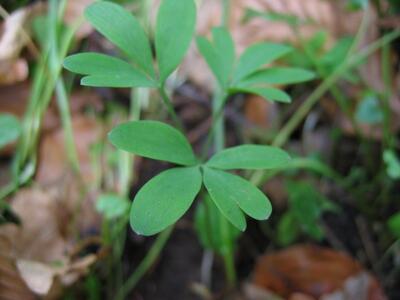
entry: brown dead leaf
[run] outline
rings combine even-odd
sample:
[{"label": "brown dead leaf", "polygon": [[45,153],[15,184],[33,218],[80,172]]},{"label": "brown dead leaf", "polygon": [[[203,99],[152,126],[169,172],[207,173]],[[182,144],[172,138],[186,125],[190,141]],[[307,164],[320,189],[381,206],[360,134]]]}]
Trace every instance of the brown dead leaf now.
[{"label": "brown dead leaf", "polygon": [[16,265],[14,261],[11,256],[11,252],[10,243],[4,237],[0,236],[0,300],[13,300],[17,299],[22,300],[34,300],[35,296],[30,290],[20,275]]},{"label": "brown dead leaf", "polygon": [[32,46],[33,48],[29,35],[28,29],[30,28],[29,24],[34,16],[41,12],[43,8],[43,4],[39,3],[38,4],[27,6],[17,10],[10,14],[1,25],[0,46],[0,85],[6,85],[24,81],[28,76],[29,71],[26,59],[20,57],[22,50],[28,45]]},{"label": "brown dead leaf", "polygon": [[28,75],[28,71],[27,62],[18,58],[21,51],[28,41],[24,32],[24,27],[29,15],[29,10],[25,8],[16,11],[7,18],[3,24],[3,32],[0,39],[0,84],[9,84],[22,81],[26,79]]},{"label": "brown dead leaf", "polygon": [[[74,25],[78,21],[83,18],[83,12],[87,6],[94,2],[94,0],[68,0],[65,11],[64,20],[68,25]],[[93,31],[93,28],[86,20],[78,29],[75,35],[76,39],[80,40],[86,37]]]},{"label": "brown dead leaf", "polygon": [[[386,299],[380,287],[375,278],[362,269],[361,265],[350,257],[344,254],[331,249],[308,245],[298,245],[276,253],[266,255],[260,259],[256,266],[253,279],[255,284],[286,298],[292,297],[294,293],[300,293],[318,299],[334,299],[347,300],[351,299],[368,300],[377,300]],[[345,296],[339,298],[332,298],[335,293],[340,293]]]},{"label": "brown dead leaf", "polygon": [[[48,184],[59,181],[65,174],[69,172],[70,167],[67,158],[64,133],[61,129],[57,129],[44,135],[39,150],[39,162],[36,179],[39,183]],[[94,119],[77,115],[72,118],[72,122],[74,134],[74,138],[80,164],[81,176],[86,182],[91,182],[93,176],[90,155],[90,147],[101,139],[103,134],[102,126]]]},{"label": "brown dead leaf", "polygon": [[268,102],[264,99],[260,97],[254,95],[250,95],[246,98],[245,109],[244,111],[246,118],[254,124],[264,129],[270,129],[276,125],[277,125],[277,121],[278,111],[277,104],[272,102]]},{"label": "brown dead leaf", "polygon": [[[76,177],[69,177],[54,185],[43,188],[38,187],[27,188],[18,192],[11,202],[11,207],[21,220],[22,226],[8,224],[0,227],[0,237],[9,244],[0,245],[0,253],[8,253],[6,259],[15,265],[19,275],[34,294],[41,295],[58,294],[62,287],[71,285],[88,272],[88,268],[100,258],[100,253],[90,253],[81,257],[79,253],[87,253],[86,249],[90,249],[91,245],[100,246],[100,240],[92,237],[87,241],[76,241],[76,237],[95,231],[100,225],[99,217],[95,211],[94,204],[95,197],[89,193],[82,193],[79,182],[76,182]],[[12,281],[14,277],[8,277],[9,273],[4,275],[6,281]],[[47,299],[56,299],[51,297]]]}]

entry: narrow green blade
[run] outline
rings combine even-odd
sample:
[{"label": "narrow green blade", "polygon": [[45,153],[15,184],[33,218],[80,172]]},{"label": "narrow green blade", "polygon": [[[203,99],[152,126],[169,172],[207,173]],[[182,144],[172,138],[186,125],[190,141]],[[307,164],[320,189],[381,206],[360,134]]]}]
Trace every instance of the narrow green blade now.
[{"label": "narrow green blade", "polygon": [[105,1],[100,1],[92,4],[85,11],[85,16],[90,23],[102,34],[125,53],[138,67],[153,78],[154,78],[154,70],[151,50],[149,41],[145,32],[136,18],[129,12],[119,5]]},{"label": "narrow green blade", "polygon": [[178,164],[191,166],[198,163],[191,147],[185,136],[177,130],[169,125],[155,121],[133,121],[116,126],[109,134],[109,139],[111,143],[119,149],[133,153],[148,158],[166,161]]},{"label": "narrow green blade", "polygon": [[205,167],[204,170],[204,183],[211,197],[225,216],[237,227],[242,230],[244,229],[241,218],[231,212],[238,213],[234,210],[230,208],[239,206],[246,214],[255,219],[260,220],[264,220],[268,218],[273,210],[270,202],[266,196],[256,187],[246,180],[236,175],[221,171]]},{"label": "narrow green blade", "polygon": [[251,74],[256,71],[263,66],[270,63],[275,60],[287,54],[293,50],[291,47],[279,44],[269,43],[262,43],[251,46],[247,49],[242,55],[239,59],[234,76],[234,83],[236,83],[245,77]]},{"label": "narrow green blade", "polygon": [[280,67],[268,68],[264,70],[259,71],[245,78],[240,81],[239,86],[271,85],[276,84],[291,84],[303,82],[311,80],[315,77],[315,73],[304,69],[294,68]]},{"label": "narrow green blade", "polygon": [[155,46],[160,75],[160,81],[164,82],[171,73],[175,70],[182,60],[189,47],[195,29],[196,15],[196,6],[193,0],[163,0],[159,9],[157,20],[155,36]]},{"label": "narrow green blade", "polygon": [[120,59],[99,53],[80,53],[67,57],[64,61],[64,67],[70,71],[80,74],[89,75],[82,79],[81,84],[89,86],[102,87],[156,87],[157,83],[151,79],[148,78],[145,74],[128,63]]},{"label": "narrow green blade", "polygon": [[229,148],[217,153],[207,162],[207,166],[224,170],[237,169],[247,169],[256,170],[280,168],[286,166],[290,161],[290,156],[284,151],[276,147],[257,145],[243,145],[235,147]]}]

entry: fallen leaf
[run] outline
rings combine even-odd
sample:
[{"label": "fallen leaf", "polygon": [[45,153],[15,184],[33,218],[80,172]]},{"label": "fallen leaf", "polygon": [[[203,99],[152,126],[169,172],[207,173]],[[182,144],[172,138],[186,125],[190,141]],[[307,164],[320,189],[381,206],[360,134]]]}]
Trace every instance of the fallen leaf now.
[{"label": "fallen leaf", "polygon": [[[76,236],[85,236],[89,232],[97,232],[100,225],[100,220],[94,208],[94,197],[86,193],[83,197],[78,185],[69,183],[64,187],[67,181],[74,183],[75,177],[65,178],[64,182],[42,188],[37,186],[20,190],[11,201],[11,207],[21,220],[21,225],[8,224],[0,227],[0,239],[7,243],[0,243],[0,254],[7,253],[3,255],[11,265],[15,266],[14,270],[15,274],[11,276],[10,272],[5,272],[3,278],[8,282],[12,281],[18,275],[33,294],[42,296],[57,295],[66,286],[70,286],[87,273],[89,268],[102,256],[101,239],[92,237],[87,240],[76,240]],[[93,254],[93,246],[101,250]],[[59,299],[52,296],[45,299]],[[88,253],[82,257],[80,253]]]},{"label": "fallen leaf", "polygon": [[5,300],[34,300],[35,296],[30,290],[24,281],[20,274],[14,261],[11,256],[11,246],[8,240],[0,235],[0,299]]},{"label": "fallen leaf", "polygon": [[26,6],[15,11],[6,18],[2,25],[2,33],[0,37],[0,85],[6,85],[24,81],[28,76],[29,71],[26,59],[20,57],[21,52],[30,42],[28,29],[28,25],[32,19],[33,16],[38,14],[42,10],[43,5],[39,3],[34,5]]},{"label": "fallen leaf", "polygon": [[[325,300],[329,299],[348,300],[352,299],[365,300],[377,300],[386,299],[381,288],[376,280],[372,275],[365,271],[359,263],[347,255],[328,248],[324,248],[310,245],[298,245],[273,254],[268,254],[260,258],[255,268],[253,280],[254,284],[288,299],[296,293],[301,293],[307,296]],[[344,296],[339,298],[332,298],[338,293]]]},{"label": "fallen leaf", "polygon": [[[84,20],[83,13],[86,7],[95,1],[93,0],[69,0],[66,5],[64,17],[64,21],[69,25],[73,25],[77,22]],[[76,39],[80,40],[86,37],[93,31],[93,27],[86,21],[85,20],[81,26],[78,29],[75,35]]]},{"label": "fallen leaf", "polygon": [[[36,179],[40,184],[50,184],[59,181],[70,169],[70,165],[67,158],[64,133],[62,129],[57,129],[44,135],[39,150],[39,161]],[[79,161],[80,162],[81,176],[87,184],[91,182],[95,176],[92,171],[90,152],[90,148],[103,137],[104,132],[101,125],[93,118],[84,117],[76,114],[72,119],[72,126],[74,134],[74,139]]]}]

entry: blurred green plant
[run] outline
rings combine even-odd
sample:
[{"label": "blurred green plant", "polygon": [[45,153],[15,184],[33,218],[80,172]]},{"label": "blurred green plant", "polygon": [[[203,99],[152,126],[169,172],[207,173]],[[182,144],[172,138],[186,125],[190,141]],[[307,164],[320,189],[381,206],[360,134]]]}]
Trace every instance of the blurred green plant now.
[{"label": "blurred green plant", "polygon": [[[235,169],[271,169],[284,166],[289,160],[289,156],[282,150],[267,146],[245,145],[224,150],[222,132],[216,134],[216,154],[210,159],[203,162],[196,158],[185,136],[178,130],[168,125],[154,121],[135,121],[118,125],[109,135],[109,141],[119,149],[148,158],[167,161],[185,167],[171,169],[163,172],[146,183],[137,194],[131,207],[130,222],[133,229],[139,234],[152,235],[161,232],[177,221],[188,209],[199,192],[203,182],[211,198],[224,217],[240,230],[245,230],[246,224],[243,212],[256,219],[263,220],[268,218],[272,209],[270,202],[262,192],[242,178],[224,171]],[[85,16],[94,27],[121,50],[133,64],[128,63],[117,58],[95,53],[82,53],[65,58],[64,65],[68,70],[85,75],[81,81],[81,85],[115,87],[140,87],[157,89],[177,127],[182,131],[182,125],[165,90],[166,80],[181,62],[188,48],[193,35],[196,16],[196,9],[193,0],[180,3],[170,0],[164,0],[159,8],[155,33],[155,55],[158,68],[154,69],[149,39],[136,18],[118,5],[107,2],[97,2],[86,9]],[[232,38],[227,30],[221,27],[213,30],[214,43],[200,37],[197,40],[198,47],[216,77],[219,86],[218,97],[214,104],[214,124],[223,121],[220,115],[228,96],[239,92],[254,93],[272,101],[290,102],[290,96],[272,86],[280,84],[290,84],[309,80],[314,77],[313,73],[302,69],[284,68],[273,68],[265,69],[261,67],[288,53],[291,49],[283,45],[264,43],[249,48],[239,59],[235,68],[235,49]],[[221,236],[227,236],[229,228],[224,218],[220,218]],[[226,271],[231,283],[234,279],[232,262]],[[226,249],[224,256],[231,256],[232,249]],[[119,19],[118,23],[110,25],[110,19]]]},{"label": "blurred green plant", "polygon": [[282,246],[286,246],[292,243],[303,233],[315,240],[321,241],[324,236],[324,232],[319,223],[322,214],[328,211],[335,212],[339,212],[339,207],[335,205],[328,199],[315,189],[314,185],[304,182],[296,182],[292,181],[287,183],[287,190],[289,194],[289,207],[278,222],[277,239]]}]

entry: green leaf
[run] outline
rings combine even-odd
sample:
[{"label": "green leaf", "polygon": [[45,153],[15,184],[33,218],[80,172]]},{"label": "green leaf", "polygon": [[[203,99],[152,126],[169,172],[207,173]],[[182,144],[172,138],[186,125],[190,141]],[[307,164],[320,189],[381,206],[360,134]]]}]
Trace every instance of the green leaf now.
[{"label": "green leaf", "polygon": [[392,234],[398,239],[400,239],[400,214],[399,212],[391,216],[387,222],[387,224]]},{"label": "green leaf", "polygon": [[197,37],[197,46],[200,52],[205,59],[208,65],[219,82],[220,86],[224,88],[227,84],[230,78],[233,69],[233,65],[235,60],[235,48],[233,40],[229,32],[225,28],[221,27],[213,28],[213,41],[211,42],[206,39],[207,38],[201,37]]},{"label": "green leaf", "polygon": [[299,225],[294,215],[289,211],[284,214],[280,219],[277,228],[277,237],[278,241],[281,246],[287,246],[291,244],[295,241],[298,236],[300,232],[299,227]]},{"label": "green leaf", "polygon": [[368,7],[369,1],[370,0],[348,0],[347,7],[350,10],[355,10],[366,9]]},{"label": "green leaf", "polygon": [[337,42],[319,61],[322,66],[324,76],[328,76],[330,74],[340,65],[341,65],[346,58],[354,42],[354,37],[344,37]]},{"label": "green leaf", "polygon": [[214,181],[212,176],[207,176],[214,170],[204,167],[203,170],[203,181],[206,188],[211,198],[219,210],[226,219],[233,225],[241,231],[245,231],[246,227],[246,220],[244,215],[237,203],[227,198],[222,188],[218,186],[218,182]]},{"label": "green leaf", "polygon": [[290,209],[293,215],[297,220],[304,232],[316,240],[320,240],[323,238],[324,234],[319,224],[319,219],[324,211],[338,211],[337,207],[317,191],[313,186],[308,183],[300,182],[290,182],[288,185]]},{"label": "green leaf", "polygon": [[154,78],[154,72],[152,54],[149,41],[145,32],[135,17],[130,13],[119,5],[110,2],[100,1],[89,6],[85,11],[85,16],[90,23],[102,34],[125,53],[138,67],[153,78]]},{"label": "green leaf", "polygon": [[275,22],[284,23],[291,26],[297,26],[306,24],[310,24],[314,23],[310,20],[303,20],[298,17],[294,15],[281,13],[260,11],[248,8],[247,8],[244,16],[242,21],[246,23],[255,18],[260,18],[264,19],[268,21]]},{"label": "green leaf", "polygon": [[239,92],[253,94],[257,95],[269,101],[275,101],[285,103],[290,103],[291,101],[291,97],[285,92],[281,90],[273,88],[259,87],[234,87],[229,90],[230,93],[237,93]]},{"label": "green leaf", "polygon": [[176,168],[165,171],[152,179],[143,186],[137,194],[133,202],[131,209],[130,223],[134,231],[139,234],[147,236],[160,232],[177,221],[189,208],[200,190],[202,182],[201,174],[198,167],[192,167],[190,168]]},{"label": "green leaf", "polygon": [[117,58],[102,54],[96,53],[81,53],[67,57],[64,61],[64,67],[70,71],[76,73],[86,75],[81,81],[82,85],[98,87],[156,87],[157,83],[150,79],[142,72],[134,68],[133,66],[126,62]]},{"label": "green leaf", "polygon": [[279,44],[269,43],[261,43],[252,46],[245,50],[239,59],[235,72],[233,82],[236,83],[240,81],[240,80],[256,71],[263,66],[270,63],[275,60],[289,53],[293,50],[291,47]]},{"label": "green leaf", "polygon": [[262,70],[257,72],[241,80],[238,84],[240,86],[248,86],[282,84],[291,84],[303,82],[308,81],[316,77],[313,72],[303,69],[297,68],[275,67]]},{"label": "green leaf", "polygon": [[257,170],[281,168],[287,165],[290,161],[290,156],[284,151],[276,147],[257,145],[243,145],[235,147],[229,148],[217,153],[207,162],[207,166],[224,170],[239,169],[246,169]]},{"label": "green leaf", "polygon": [[211,197],[217,206],[229,221],[239,229],[244,231],[246,223],[240,216],[239,212],[236,208],[238,206],[247,214],[253,218],[259,220],[265,220],[271,215],[272,207],[267,197],[257,188],[249,182],[238,176],[226,172],[204,167],[204,183]]},{"label": "green leaf", "polygon": [[190,44],[195,29],[196,15],[196,7],[193,0],[163,0],[159,9],[157,20],[155,36],[155,43],[156,53],[160,74],[160,79],[163,83],[171,73],[177,68],[184,56]]},{"label": "green leaf", "polygon": [[103,214],[105,218],[109,220],[124,216],[129,211],[130,203],[126,198],[119,196],[115,194],[105,194],[100,196],[96,203],[96,209],[99,213]]},{"label": "green leaf", "polygon": [[184,165],[194,165],[198,163],[191,147],[185,136],[177,130],[169,125],[155,121],[133,121],[116,126],[109,134],[109,140],[113,145],[122,150],[130,152],[134,154],[153,159],[166,161]]},{"label": "green leaf", "polygon": [[0,149],[12,142],[16,141],[19,137],[21,133],[21,127],[19,122],[17,118],[10,114],[0,114]]},{"label": "green leaf", "polygon": [[355,116],[357,121],[368,124],[376,124],[381,123],[384,119],[384,114],[381,107],[378,99],[377,96],[372,93],[368,93],[362,100],[359,104],[357,108]]},{"label": "green leaf", "polygon": [[323,30],[316,32],[305,44],[305,48],[310,55],[317,55],[323,50],[324,46],[325,45],[328,38],[328,32],[324,30]]},{"label": "green leaf", "polygon": [[400,160],[397,158],[395,153],[391,150],[385,150],[383,157],[384,160],[387,166],[387,173],[389,177],[395,180],[400,179]]}]

